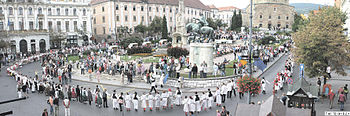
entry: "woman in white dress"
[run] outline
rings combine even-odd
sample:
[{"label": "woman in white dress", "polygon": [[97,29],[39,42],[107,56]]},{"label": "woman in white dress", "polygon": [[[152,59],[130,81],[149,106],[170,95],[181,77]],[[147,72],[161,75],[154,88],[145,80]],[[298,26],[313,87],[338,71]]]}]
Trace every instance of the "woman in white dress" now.
[{"label": "woman in white dress", "polygon": [[207,94],[208,98],[208,106],[210,110],[212,106],[214,100],[212,92],[211,93],[210,89],[208,89],[208,96]]},{"label": "woman in white dress", "polygon": [[195,96],[194,97],[196,107],[196,111],[198,114],[201,110],[201,100],[197,92],[195,92]]},{"label": "woman in white dress", "polygon": [[119,106],[118,101],[117,95],[118,96],[116,93],[116,90],[113,90],[112,98],[112,102],[113,108],[114,110],[118,110],[118,104]]},{"label": "woman in white dress", "polygon": [[192,115],[196,110],[196,106],[195,101],[191,95],[190,98],[190,106],[189,104],[190,108],[190,112],[192,112]]},{"label": "woman in white dress", "polygon": [[186,95],[185,98],[182,102],[183,106],[184,104],[183,111],[185,112],[185,116],[187,116],[187,115],[189,111],[189,100]]},{"label": "woman in white dress", "polygon": [[171,89],[169,87],[167,95],[168,97],[168,103],[171,107],[172,110],[174,102],[174,97],[172,91],[171,93]]},{"label": "woman in white dress", "polygon": [[175,104],[176,106],[180,106],[181,102],[182,91],[181,93],[181,91],[178,87],[175,93],[176,94],[175,98],[176,96],[175,100]]},{"label": "woman in white dress", "polygon": [[125,100],[125,107],[127,111],[130,111],[131,105],[131,101],[132,99],[130,95],[128,94],[130,93],[126,93]]},{"label": "woman in white dress", "polygon": [[159,110],[160,106],[160,101],[161,97],[159,93],[160,92],[157,92],[154,99],[155,100],[155,104],[156,110]]},{"label": "woman in white dress", "polygon": [[138,99],[139,101],[139,95],[138,97],[137,92],[135,92],[132,99],[134,100],[132,100],[135,111],[137,112],[138,110],[139,104],[138,106],[139,102]]},{"label": "woman in white dress", "polygon": [[154,101],[154,96],[150,93],[149,93],[147,98],[148,102],[148,106],[150,109],[151,112],[153,109],[152,110]]},{"label": "woman in white dress", "polygon": [[203,94],[201,97],[202,104],[201,105],[204,110],[205,112],[208,106],[207,102],[208,104],[208,96],[204,91]]},{"label": "woman in white dress", "polygon": [[222,100],[219,87],[217,87],[217,89],[215,93],[216,99],[216,105],[219,106],[220,106],[222,102],[220,101]]},{"label": "woman in white dress", "polygon": [[147,96],[144,92],[143,95],[141,97],[142,104],[141,105],[145,113],[147,106],[147,102],[146,104]]},{"label": "woman in white dress", "polygon": [[168,93],[166,91],[163,91],[162,95],[161,93],[161,104],[163,109],[166,109],[167,105]]}]

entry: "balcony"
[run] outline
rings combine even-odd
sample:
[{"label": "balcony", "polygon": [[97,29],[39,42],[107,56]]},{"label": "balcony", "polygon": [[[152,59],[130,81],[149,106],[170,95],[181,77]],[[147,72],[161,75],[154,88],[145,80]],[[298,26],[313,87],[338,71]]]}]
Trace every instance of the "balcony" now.
[{"label": "balcony", "polygon": [[38,19],[44,19],[44,14],[39,14],[37,15]]}]

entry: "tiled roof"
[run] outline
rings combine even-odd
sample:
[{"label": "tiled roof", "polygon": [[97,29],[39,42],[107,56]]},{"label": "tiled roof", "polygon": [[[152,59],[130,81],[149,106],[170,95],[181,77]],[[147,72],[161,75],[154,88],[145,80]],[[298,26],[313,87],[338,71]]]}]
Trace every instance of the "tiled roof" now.
[{"label": "tiled roof", "polygon": [[233,6],[229,6],[227,7],[220,7],[218,8],[220,12],[221,11],[232,10],[234,10],[238,9],[239,11],[239,8]]},{"label": "tiled roof", "polygon": [[[178,1],[180,0],[117,0],[115,1],[125,2],[135,2],[139,3],[148,1],[149,4],[164,4],[178,6]],[[210,10],[210,8],[202,3],[200,0],[184,0],[184,3],[186,7],[196,8],[197,9]],[[97,4],[103,2],[109,1],[113,1],[115,0],[93,0],[89,3],[93,4]]]},{"label": "tiled roof", "polygon": [[209,8],[213,9],[217,9],[217,7],[216,6],[212,4],[213,5],[208,5]]}]

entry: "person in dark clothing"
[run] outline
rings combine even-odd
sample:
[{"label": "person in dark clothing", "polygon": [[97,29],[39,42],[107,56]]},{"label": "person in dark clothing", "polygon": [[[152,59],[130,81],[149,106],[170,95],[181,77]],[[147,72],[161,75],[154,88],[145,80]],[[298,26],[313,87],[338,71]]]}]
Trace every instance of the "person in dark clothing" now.
[{"label": "person in dark clothing", "polygon": [[76,91],[76,97],[77,101],[81,101],[80,96],[80,90],[79,85],[77,85],[76,89],[75,93]]},{"label": "person in dark clothing", "polygon": [[320,78],[318,78],[317,83],[319,91],[318,93],[319,97],[320,95],[321,82]]},{"label": "person in dark clothing", "polygon": [[285,106],[286,104],[286,102],[288,98],[287,97],[285,93],[284,92],[281,98],[281,102],[282,101]]},{"label": "person in dark clothing", "polygon": [[195,63],[193,67],[192,66],[192,71],[191,71],[193,74],[193,78],[197,78],[198,67],[197,67]]},{"label": "person in dark clothing", "polygon": [[104,108],[108,108],[107,101],[107,89],[104,89],[102,97],[103,99],[103,106]]},{"label": "person in dark clothing", "polygon": [[91,105],[91,103],[93,100],[92,95],[92,93],[89,87],[88,90],[88,96],[87,94],[88,98],[87,98],[89,102],[89,105]]},{"label": "person in dark clothing", "polygon": [[47,110],[48,109],[44,109],[43,114],[42,112],[42,116],[49,116]]}]

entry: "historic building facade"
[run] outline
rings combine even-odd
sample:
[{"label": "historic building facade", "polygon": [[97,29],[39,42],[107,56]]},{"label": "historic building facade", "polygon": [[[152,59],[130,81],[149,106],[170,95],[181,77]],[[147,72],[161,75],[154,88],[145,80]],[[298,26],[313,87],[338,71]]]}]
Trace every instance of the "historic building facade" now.
[{"label": "historic building facade", "polygon": [[[151,24],[152,20],[156,17],[161,17],[165,16],[167,20],[168,30],[170,33],[175,31],[176,23],[176,14],[178,11],[178,0],[146,0],[92,0],[91,4],[93,12],[93,27],[94,35],[101,35],[105,37],[115,38],[122,28],[127,28],[129,32],[134,32],[134,27],[140,24],[147,25]],[[211,15],[210,8],[202,3],[198,0],[184,0],[185,8],[185,23],[194,21],[193,18],[200,18],[201,14],[206,17],[210,17]]]},{"label": "historic building facade", "polygon": [[[92,30],[91,29],[91,12],[89,5],[90,0],[2,0],[0,4],[0,31],[8,33],[15,33],[19,34],[24,33],[23,35],[11,39],[16,41],[11,43],[16,43],[17,48],[18,48],[16,52],[20,52],[19,48],[22,46],[17,41],[25,40],[28,44],[28,50],[32,40],[29,41],[25,38],[31,38],[35,40],[35,44],[39,45],[43,37],[42,35],[46,35],[49,33],[64,33],[66,38],[78,38],[82,36],[87,36],[91,37]],[[66,42],[77,42],[77,40],[71,41]],[[35,36],[40,36],[41,38],[35,38]],[[31,34],[26,32],[34,32]],[[49,43],[49,39],[45,42]],[[41,51],[38,47],[37,51]],[[39,34],[35,32],[41,32]]]},{"label": "historic building facade", "polygon": [[[258,28],[262,30],[282,30],[291,31],[292,27],[292,25],[294,22],[294,16],[295,12],[294,7],[289,5],[289,0],[255,0],[253,4],[253,26],[254,28]],[[246,8],[246,12],[243,15],[243,25],[247,27],[249,26],[250,22],[249,23],[250,9],[250,5]]]},{"label": "historic building facade", "polygon": [[[343,12],[347,15],[348,18],[350,15],[350,1],[346,0],[336,0],[335,5],[339,4],[338,5],[338,6],[341,10]],[[349,35],[350,31],[350,19],[348,19],[350,18],[346,19],[345,24],[343,26],[346,31],[344,31],[344,33],[350,41],[350,33]]]},{"label": "historic building facade", "polygon": [[238,16],[240,9],[233,6],[229,6],[227,7],[219,7],[218,10],[219,10],[216,16],[216,19],[221,19],[223,23],[227,24],[228,26],[229,27],[230,27],[232,19],[232,17],[234,14],[235,11]]}]

